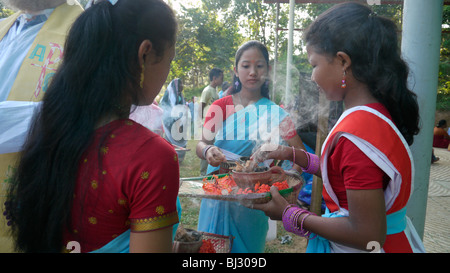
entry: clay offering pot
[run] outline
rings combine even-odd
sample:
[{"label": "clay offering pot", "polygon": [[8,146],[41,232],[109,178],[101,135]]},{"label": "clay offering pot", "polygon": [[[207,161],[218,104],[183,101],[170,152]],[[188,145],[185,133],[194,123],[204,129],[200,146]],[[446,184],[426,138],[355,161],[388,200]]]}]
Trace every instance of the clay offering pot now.
[{"label": "clay offering pot", "polygon": [[271,185],[273,181],[274,182],[278,181],[282,181],[286,178],[286,174],[282,168],[278,166],[275,166],[266,171],[244,172],[236,172],[234,169],[232,172],[232,176],[237,185],[241,188],[245,188],[249,187],[253,188],[256,183],[265,184]]}]

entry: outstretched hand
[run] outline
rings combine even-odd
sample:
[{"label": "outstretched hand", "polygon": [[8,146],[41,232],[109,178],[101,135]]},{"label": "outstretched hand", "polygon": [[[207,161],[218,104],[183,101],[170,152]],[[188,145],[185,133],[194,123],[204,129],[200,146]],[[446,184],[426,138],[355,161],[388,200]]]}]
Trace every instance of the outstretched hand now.
[{"label": "outstretched hand", "polygon": [[226,157],[225,156],[219,148],[215,146],[213,146],[207,151],[206,155],[206,159],[210,165],[215,167],[219,166],[221,162],[225,162],[226,161]]},{"label": "outstretched hand", "polygon": [[257,204],[249,205],[248,207],[259,210],[263,211],[270,219],[275,220],[280,220],[282,219],[282,215],[284,210],[289,204],[285,198],[280,194],[277,187],[273,186],[272,186],[270,190],[271,196],[272,194],[272,198],[269,202],[262,204]]},{"label": "outstretched hand", "polygon": [[285,158],[286,154],[285,150],[286,146],[276,144],[268,143],[264,143],[251,157],[251,159],[256,161],[257,162],[262,162],[268,159],[275,159],[282,160]]}]

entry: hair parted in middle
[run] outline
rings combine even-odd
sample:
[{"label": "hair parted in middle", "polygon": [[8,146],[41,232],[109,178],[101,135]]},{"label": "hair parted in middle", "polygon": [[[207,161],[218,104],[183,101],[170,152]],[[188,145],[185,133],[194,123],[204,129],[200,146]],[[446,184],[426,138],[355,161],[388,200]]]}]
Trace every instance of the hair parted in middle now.
[{"label": "hair parted in middle", "polygon": [[[235,57],[235,67],[237,67],[240,60],[242,56],[245,51],[251,48],[256,48],[260,51],[264,58],[268,67],[269,67],[269,54],[268,50],[266,46],[260,42],[255,40],[252,40],[247,42],[240,46],[240,47],[237,51]],[[239,78],[235,75],[234,74],[229,94],[233,94],[237,93],[241,91],[242,85],[240,82]],[[268,80],[268,78],[261,88],[261,95],[266,98],[270,99],[269,93],[270,95]]]}]

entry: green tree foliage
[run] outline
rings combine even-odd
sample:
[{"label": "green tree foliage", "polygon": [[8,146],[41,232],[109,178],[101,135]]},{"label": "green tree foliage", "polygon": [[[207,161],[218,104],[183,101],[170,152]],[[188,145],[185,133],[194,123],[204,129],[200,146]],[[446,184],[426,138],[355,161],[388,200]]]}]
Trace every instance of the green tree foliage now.
[{"label": "green tree foliage", "polygon": [[[268,4],[261,0],[201,0],[200,7],[183,7],[188,1],[180,0],[169,0],[169,4],[177,1],[181,6],[181,10],[177,11],[177,15],[179,23],[179,31],[176,49],[177,53],[168,78],[168,83],[175,78],[182,78],[185,83],[185,97],[199,96],[201,91],[209,82],[208,73],[211,68],[218,67],[225,71],[225,80],[231,81],[235,50],[246,40],[256,39],[264,43],[271,53],[272,58],[277,54],[278,63],[277,70],[282,74],[284,73],[287,54],[289,5],[285,4],[280,4],[278,39],[278,51],[275,53],[276,21],[276,4]],[[437,109],[450,109],[450,6],[445,5],[443,16],[443,32],[442,36]],[[334,4],[295,4],[295,20],[296,36],[300,37],[302,31],[321,13]],[[293,59],[293,63],[299,73],[310,73],[311,71],[301,39],[297,38],[294,45],[296,51]],[[402,15],[402,5],[376,5],[372,7],[377,14],[388,17],[396,21],[401,31]],[[13,11],[5,8],[0,2],[0,18],[8,17]],[[81,5],[85,6],[88,0],[79,0]]]},{"label": "green tree foliage", "polygon": [[450,110],[450,6],[444,6],[443,15],[443,22],[442,20],[443,28],[440,55],[439,78],[439,84],[437,96],[437,103],[436,108],[439,110]]},{"label": "green tree foliage", "polygon": [[3,18],[5,18],[13,14],[15,12],[11,10],[6,8],[0,1],[0,19]]},{"label": "green tree foliage", "polygon": [[[277,54],[278,62],[277,73],[284,74],[287,55],[288,36],[289,4],[280,4],[278,40],[278,52],[275,52],[276,22],[276,4],[268,4],[260,0],[201,0],[201,6],[194,8],[182,8],[178,15],[180,26],[177,47],[177,56],[169,76],[169,80],[178,77],[185,79],[186,92],[190,94],[200,91],[208,82],[208,70],[215,66],[230,72],[225,74],[225,80],[231,79],[235,51],[243,41],[254,39],[262,42],[268,47],[272,58]],[[319,14],[329,8],[333,4],[295,4],[295,27],[300,33],[296,32],[297,38],[294,45],[296,52],[293,62],[299,73],[310,73],[311,71],[301,39],[301,30],[305,29]],[[386,16],[395,20],[401,29],[402,5],[381,5],[374,6],[374,10],[380,15]]]},{"label": "green tree foliage", "polygon": [[223,16],[211,6],[208,8],[205,3],[201,8],[187,8],[183,6],[181,11],[178,15],[179,27],[178,41],[176,47],[177,54],[172,66],[168,79],[179,78],[183,78],[187,90],[191,89],[200,90],[209,83],[209,70],[215,66],[224,70],[226,80],[231,78],[235,51],[244,38],[239,32],[239,28],[236,22],[231,20],[223,20]]}]

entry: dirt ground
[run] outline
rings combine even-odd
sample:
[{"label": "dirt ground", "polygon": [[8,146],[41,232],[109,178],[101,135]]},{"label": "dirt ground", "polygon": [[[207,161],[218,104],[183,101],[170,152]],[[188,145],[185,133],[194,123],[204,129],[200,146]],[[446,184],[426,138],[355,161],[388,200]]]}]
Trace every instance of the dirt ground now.
[{"label": "dirt ground", "polygon": [[[281,222],[277,222],[277,238],[266,243],[265,253],[305,253],[307,245],[307,239],[304,238],[285,231],[283,227]],[[281,244],[281,238],[286,235],[290,235],[292,239],[289,243]]]}]

